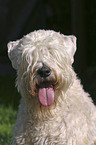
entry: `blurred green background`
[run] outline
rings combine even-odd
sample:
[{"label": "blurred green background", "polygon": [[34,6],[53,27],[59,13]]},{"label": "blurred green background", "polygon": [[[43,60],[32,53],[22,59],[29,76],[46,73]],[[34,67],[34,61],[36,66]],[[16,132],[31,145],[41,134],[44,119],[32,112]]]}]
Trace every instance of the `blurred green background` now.
[{"label": "blurred green background", "polygon": [[7,53],[7,43],[10,41],[20,39],[24,35],[32,31],[40,29],[51,29],[64,34],[69,35],[74,34],[77,38],[77,51],[75,55],[75,61],[73,65],[74,68],[77,73],[79,78],[81,78],[84,89],[89,92],[92,98],[96,104],[96,97],[95,99],[96,89],[96,46],[95,42],[96,36],[96,0],[58,0],[15,0],[17,1],[9,0],[0,0],[0,56],[0,145],[10,145],[11,130],[14,125],[16,118],[17,111],[20,98],[20,96],[17,92],[15,86],[16,72],[12,69],[11,64],[8,58]]}]

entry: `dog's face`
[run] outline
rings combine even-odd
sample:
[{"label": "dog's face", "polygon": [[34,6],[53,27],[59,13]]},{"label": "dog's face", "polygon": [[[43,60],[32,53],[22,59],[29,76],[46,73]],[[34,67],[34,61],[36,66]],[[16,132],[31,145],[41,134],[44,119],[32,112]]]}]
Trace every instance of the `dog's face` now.
[{"label": "dog's face", "polygon": [[72,75],[74,74],[71,66],[73,62],[73,56],[75,52],[76,48],[76,38],[73,36],[68,36],[62,35],[53,31],[49,31],[39,30],[41,31],[36,31],[29,34],[22,38],[22,39],[15,42],[10,42],[8,45],[8,54],[13,66],[17,71],[17,86],[22,95],[27,98],[29,96],[32,98],[36,98],[34,99],[39,101],[38,102],[44,106],[49,106],[53,104],[57,100],[60,95],[60,93],[62,93],[66,92],[70,85],[72,84],[74,76]]}]

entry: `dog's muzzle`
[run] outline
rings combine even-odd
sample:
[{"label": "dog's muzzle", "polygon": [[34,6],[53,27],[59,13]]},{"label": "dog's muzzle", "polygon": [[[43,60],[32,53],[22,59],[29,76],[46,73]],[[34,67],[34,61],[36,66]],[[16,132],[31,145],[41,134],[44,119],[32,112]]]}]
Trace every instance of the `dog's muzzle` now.
[{"label": "dog's muzzle", "polygon": [[54,102],[54,91],[52,83],[52,81],[47,79],[49,76],[50,78],[51,73],[51,69],[47,66],[43,65],[42,67],[37,70],[37,76],[38,74],[40,78],[44,80],[41,82],[40,82],[39,86],[39,90],[38,94],[39,92],[38,96],[39,94],[39,99],[40,103],[44,106],[49,106],[53,104]]}]

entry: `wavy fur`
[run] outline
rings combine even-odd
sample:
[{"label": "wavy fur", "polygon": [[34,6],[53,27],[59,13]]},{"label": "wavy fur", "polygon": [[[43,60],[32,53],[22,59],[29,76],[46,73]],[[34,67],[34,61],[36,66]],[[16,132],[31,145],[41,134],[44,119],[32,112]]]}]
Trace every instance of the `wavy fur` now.
[{"label": "wavy fur", "polygon": [[[49,30],[48,31],[42,30],[38,30],[40,31],[35,31],[25,36],[21,39],[15,42],[10,42],[8,45],[8,54],[10,59],[12,63],[13,68],[17,70],[17,78],[16,85],[22,97],[20,103],[17,119],[13,132],[12,145],[96,145],[96,108],[92,102],[91,98],[88,98],[89,94],[84,91],[80,82],[77,78],[72,66],[74,59],[73,57],[76,50],[76,36],[68,36]],[[51,69],[51,75],[46,78],[46,81],[53,83],[52,84],[54,88],[55,99],[53,105],[45,107],[40,104],[38,97],[38,87],[40,83],[45,81],[43,77],[42,79],[37,73],[38,69],[42,67],[44,64]]]}]

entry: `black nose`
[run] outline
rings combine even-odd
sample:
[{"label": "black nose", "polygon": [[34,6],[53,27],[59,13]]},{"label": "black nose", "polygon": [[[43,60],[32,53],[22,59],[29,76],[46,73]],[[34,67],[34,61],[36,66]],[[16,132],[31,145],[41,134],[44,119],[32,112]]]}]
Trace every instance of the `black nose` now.
[{"label": "black nose", "polygon": [[51,72],[51,69],[48,67],[44,65],[44,66],[38,69],[37,74],[41,76],[39,77],[41,77],[45,78],[49,76]]}]

